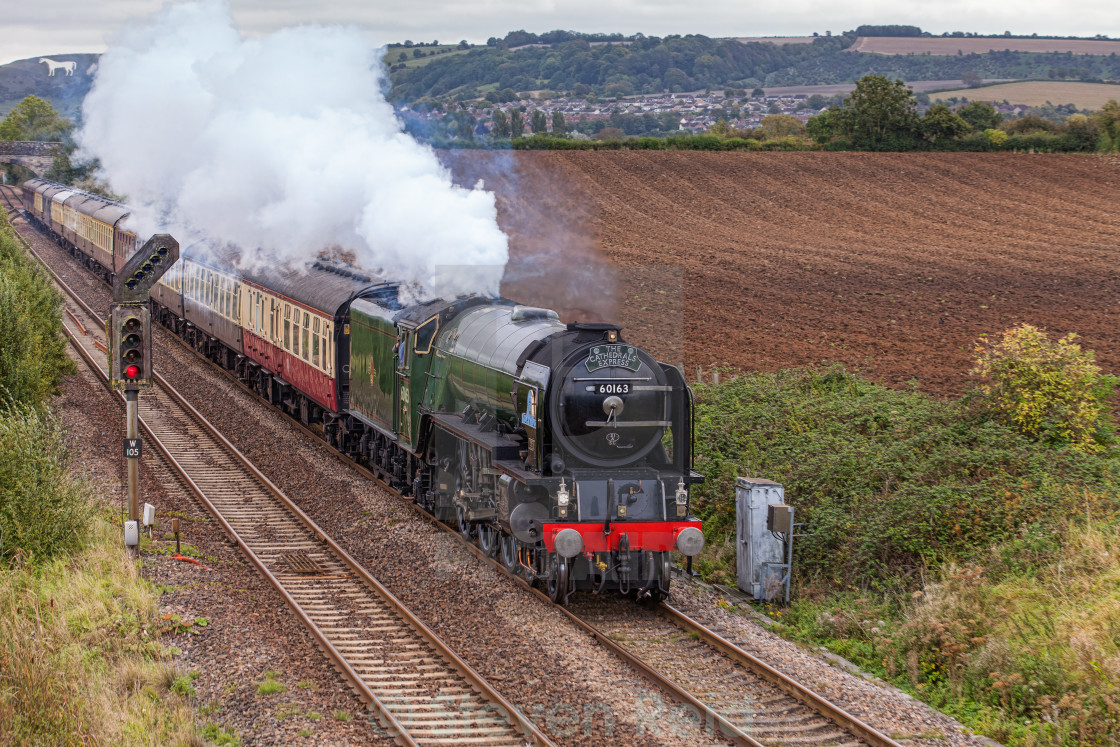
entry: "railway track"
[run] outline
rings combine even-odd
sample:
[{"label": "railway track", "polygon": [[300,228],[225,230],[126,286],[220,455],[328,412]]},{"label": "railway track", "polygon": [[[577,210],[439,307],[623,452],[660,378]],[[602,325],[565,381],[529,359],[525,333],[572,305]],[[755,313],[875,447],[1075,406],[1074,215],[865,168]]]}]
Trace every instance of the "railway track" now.
[{"label": "railway track", "polygon": [[[801,684],[766,664],[713,631],[665,603],[654,609],[639,608],[631,603],[595,597],[594,602],[581,603],[578,597],[570,608],[558,607],[574,623],[656,684],[696,710],[706,731],[714,737],[750,745],[846,746],[864,744],[876,747],[899,747],[898,743]],[[453,535],[482,562],[524,584],[529,591],[547,600],[545,595],[508,570],[454,530],[409,500],[407,504],[441,530]],[[327,447],[336,458],[391,492],[396,492],[373,473]],[[252,391],[203,356],[198,356],[246,391]],[[289,418],[289,422],[320,440],[322,435]]]},{"label": "railway track", "polygon": [[[548,745],[552,743],[281,492],[157,373],[155,386],[139,398],[139,424],[170,469],[232,537],[252,563],[272,583],[362,699],[375,709],[376,721],[385,734],[401,744]],[[104,322],[43,262],[67,297],[63,327],[81,358],[106,383]]]}]

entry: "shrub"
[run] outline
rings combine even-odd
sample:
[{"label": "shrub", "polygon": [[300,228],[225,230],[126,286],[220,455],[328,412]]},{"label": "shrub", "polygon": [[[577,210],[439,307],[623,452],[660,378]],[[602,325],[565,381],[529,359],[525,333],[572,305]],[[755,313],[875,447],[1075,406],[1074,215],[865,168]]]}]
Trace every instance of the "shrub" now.
[{"label": "shrub", "polygon": [[995,129],[984,129],[984,134],[992,147],[999,148],[1005,144],[1008,138],[1008,135],[1006,131]]},{"label": "shrub", "polygon": [[1072,333],[1054,342],[1041,330],[1026,323],[1005,332],[999,342],[992,344],[983,338],[977,346],[976,365],[972,373],[988,380],[977,387],[988,410],[996,417],[1013,426],[1026,436],[1049,443],[1067,443],[1074,448],[1086,452],[1099,451],[1111,438],[1112,428],[1107,404],[1118,378],[1102,374],[1091,351],[1083,351]]},{"label": "shrub", "polygon": [[54,417],[33,406],[4,400],[4,392],[0,388],[0,533],[0,560],[20,554],[24,558],[43,558],[77,549],[84,543],[91,511],[88,489],[68,473],[65,447],[59,425]]},{"label": "shrub", "polygon": [[64,375],[73,370],[73,364],[66,355],[61,323],[61,299],[45,272],[33,265],[8,226],[0,224],[0,387],[6,389],[9,396],[19,402],[38,405],[58,389]]}]

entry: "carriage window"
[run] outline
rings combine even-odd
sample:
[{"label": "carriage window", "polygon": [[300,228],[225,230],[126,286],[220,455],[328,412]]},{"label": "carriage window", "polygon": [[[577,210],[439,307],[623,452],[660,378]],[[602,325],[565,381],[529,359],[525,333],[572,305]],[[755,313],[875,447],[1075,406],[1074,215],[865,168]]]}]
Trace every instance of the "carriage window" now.
[{"label": "carriage window", "polygon": [[321,342],[319,332],[321,323],[319,317],[312,317],[312,343],[311,362],[313,366],[320,367],[320,360]]},{"label": "carriage window", "polygon": [[309,331],[310,323],[309,314],[305,313],[303,314],[302,337],[302,356],[304,360],[309,360],[310,347],[309,344]]},{"label": "carriage window", "polygon": [[295,320],[293,324],[292,348],[291,352],[298,357],[300,350],[299,318],[299,313],[297,309]]},{"label": "carriage window", "polygon": [[284,348],[290,350],[291,348],[291,337],[290,332],[291,324],[290,320],[291,314],[291,306],[285,303],[284,310],[284,322],[283,326],[284,332],[283,344]]}]

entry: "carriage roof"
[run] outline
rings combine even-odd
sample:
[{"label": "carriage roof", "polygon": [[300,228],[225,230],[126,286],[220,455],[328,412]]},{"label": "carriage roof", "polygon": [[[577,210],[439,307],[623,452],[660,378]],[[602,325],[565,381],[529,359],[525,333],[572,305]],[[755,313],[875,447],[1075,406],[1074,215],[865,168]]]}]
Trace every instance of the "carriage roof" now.
[{"label": "carriage roof", "polygon": [[44,198],[67,204],[70,207],[109,225],[115,225],[130,212],[128,208],[118,201],[42,178],[34,178],[24,182],[24,187],[42,194]]},{"label": "carriage roof", "polygon": [[206,259],[190,257],[191,247],[186,250],[188,260],[224,274],[240,278],[245,282],[294,301],[335,318],[355,298],[369,298],[388,308],[398,308],[397,295],[399,284],[365,274],[341,263],[319,260],[297,264],[283,264],[264,265],[245,270],[234,267],[235,251],[213,253]]}]

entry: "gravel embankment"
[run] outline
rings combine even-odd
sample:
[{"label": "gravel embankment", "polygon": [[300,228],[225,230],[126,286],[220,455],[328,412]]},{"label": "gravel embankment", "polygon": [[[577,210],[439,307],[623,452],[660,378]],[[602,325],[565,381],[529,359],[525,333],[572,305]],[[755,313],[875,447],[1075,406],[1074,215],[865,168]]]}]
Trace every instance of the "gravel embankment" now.
[{"label": "gravel embankment", "polygon": [[[182,673],[194,672],[198,726],[216,725],[236,733],[246,745],[285,745],[297,742],[316,745],[384,744],[364,721],[364,705],[339,676],[276,591],[245,561],[239,550],[174,480],[149,446],[142,461],[140,474],[141,500],[157,505],[159,522],[152,548],[142,554],[143,576],[164,591],[158,599],[162,644],[182,652],[174,657]],[[65,429],[73,468],[86,476],[105,507],[118,519],[127,508],[124,465],[120,448],[124,427],[124,409],[78,360],[79,372],[68,378],[56,405]],[[207,567],[170,559],[175,543],[167,539],[172,517],[179,517],[183,548]],[[257,686],[272,671],[287,690],[277,694],[257,695]]]}]

